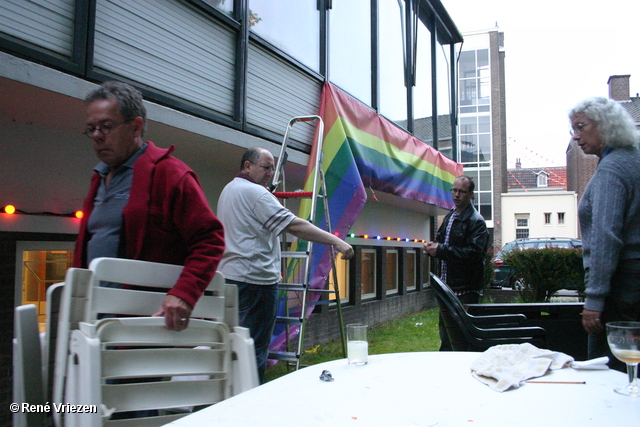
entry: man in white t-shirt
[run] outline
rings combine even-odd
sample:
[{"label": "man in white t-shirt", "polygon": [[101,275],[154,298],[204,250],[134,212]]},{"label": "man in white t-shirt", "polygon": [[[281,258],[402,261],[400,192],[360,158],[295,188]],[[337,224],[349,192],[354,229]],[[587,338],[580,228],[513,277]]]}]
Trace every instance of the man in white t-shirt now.
[{"label": "man in white t-shirt", "polygon": [[274,159],[271,153],[263,148],[255,147],[247,150],[242,158],[240,173],[222,190],[217,207],[217,215],[224,227],[226,248],[218,268],[224,275],[227,281],[238,286],[239,298],[239,315],[240,325],[249,328],[254,341],[260,382],[263,382],[269,348],[276,318],[277,283],[281,280],[280,249],[278,236],[285,231],[305,240],[335,246],[345,260],[351,258],[354,252],[351,246],[338,237],[319,228],[307,221],[297,217],[282,205],[274,195],[266,189],[272,177],[274,170]]}]

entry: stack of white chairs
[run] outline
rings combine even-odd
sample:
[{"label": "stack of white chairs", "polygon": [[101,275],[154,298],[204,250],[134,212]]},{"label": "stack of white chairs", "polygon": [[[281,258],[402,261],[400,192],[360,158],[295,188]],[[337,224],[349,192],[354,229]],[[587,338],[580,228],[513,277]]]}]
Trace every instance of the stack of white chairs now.
[{"label": "stack of white chairs", "polygon": [[[46,296],[47,315],[45,332],[39,333],[37,308],[33,303],[16,307],[14,315],[13,364],[13,402],[22,403],[27,403],[45,408],[51,401],[52,397],[55,347],[57,332],[57,322],[64,283],[51,284],[47,289]],[[52,425],[50,412],[39,409],[31,412],[19,411],[13,413],[13,425],[17,427],[38,427]]]},{"label": "stack of white chairs", "polygon": [[[43,369],[41,348],[41,339],[38,326],[36,305],[29,304],[16,307],[14,314],[13,366],[13,402],[19,404],[26,403],[43,406],[46,404],[43,380]],[[17,427],[38,426],[46,425],[46,414],[42,411],[28,411],[18,410],[13,413],[13,426]]]},{"label": "stack of white chairs", "polygon": [[[163,425],[186,414],[192,408],[215,403],[258,385],[254,346],[248,330],[238,326],[237,287],[225,284],[222,275],[218,272],[194,309],[187,329],[178,332],[165,329],[163,317],[148,317],[160,308],[168,290],[174,285],[183,270],[180,266],[111,258],[94,259],[88,269],[71,268],[67,272],[60,306],[55,353],[52,405],[62,405],[52,412],[56,426],[100,426],[104,425],[141,426]],[[118,414],[135,412],[137,418],[117,420]],[[101,282],[125,284],[117,287],[102,287]],[[145,416],[142,411],[152,411],[153,416]],[[70,412],[76,410],[89,408],[87,412]]]}]

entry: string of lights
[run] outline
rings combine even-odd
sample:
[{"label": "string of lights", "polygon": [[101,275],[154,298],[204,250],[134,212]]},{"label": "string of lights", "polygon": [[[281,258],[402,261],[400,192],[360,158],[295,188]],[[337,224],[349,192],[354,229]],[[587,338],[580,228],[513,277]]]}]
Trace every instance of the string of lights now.
[{"label": "string of lights", "polygon": [[3,207],[0,212],[10,215],[18,214],[25,215],[34,215],[45,216],[64,217],[77,218],[79,219],[83,217],[83,212],[79,210],[71,213],[66,213],[42,212],[29,212],[18,209],[13,205],[8,204]]},{"label": "string of lights", "polygon": [[[78,218],[79,219],[83,217],[83,211],[76,211],[72,213],[66,213],[62,214],[50,212],[28,212],[18,209],[12,205],[5,205],[0,212],[10,215],[18,214],[64,217]],[[386,236],[362,234],[363,235],[357,235],[353,233],[346,234],[346,238],[357,238],[374,240],[393,241],[403,242],[424,243],[427,241],[423,239],[399,237]],[[340,233],[334,232],[336,236],[340,237]]]},{"label": "string of lights", "polygon": [[[423,239],[395,237],[387,236],[374,235],[376,236],[366,234],[360,235],[355,235],[354,233],[350,233],[345,237],[352,238],[358,238],[374,240],[396,241],[401,242],[427,243],[425,242],[427,241]],[[339,233],[333,233],[338,236],[339,236]]]}]

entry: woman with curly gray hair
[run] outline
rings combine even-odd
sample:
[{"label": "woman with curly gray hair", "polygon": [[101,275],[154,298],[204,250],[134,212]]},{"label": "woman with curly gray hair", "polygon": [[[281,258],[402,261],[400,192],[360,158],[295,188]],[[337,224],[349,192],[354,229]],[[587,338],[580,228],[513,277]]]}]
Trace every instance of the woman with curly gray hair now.
[{"label": "woman with curly gray hair", "polygon": [[631,117],[618,102],[602,97],[584,99],[569,112],[572,138],[585,154],[599,156],[597,169],[588,184],[579,204],[578,213],[583,242],[583,260],[585,271],[586,299],[582,319],[583,326],[589,334],[589,358],[609,355],[611,367],[626,372],[625,365],[612,356],[607,344],[604,325],[611,321],[640,321],[640,153],[637,148],[638,132]]}]

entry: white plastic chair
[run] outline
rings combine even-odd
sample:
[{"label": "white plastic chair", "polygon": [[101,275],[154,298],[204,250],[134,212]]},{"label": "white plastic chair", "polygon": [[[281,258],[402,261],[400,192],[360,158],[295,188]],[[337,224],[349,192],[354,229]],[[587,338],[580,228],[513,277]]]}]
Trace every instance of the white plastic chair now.
[{"label": "white plastic chair", "polygon": [[[82,413],[70,413],[65,416],[65,425],[71,427],[126,426],[163,425],[183,416],[185,412],[172,413],[172,409],[188,406],[211,405],[231,396],[231,354],[228,327],[223,323],[191,318],[188,328],[180,332],[167,330],[164,326],[164,319],[156,317],[139,317],[135,318],[114,318],[102,319],[95,323],[80,323],[80,330],[72,331],[69,356],[66,401],[72,405],[88,405],[89,411]],[[159,411],[150,416],[118,420],[109,418],[118,413],[149,410]],[[185,376],[184,381],[170,381],[177,376]]]},{"label": "white plastic chair", "polygon": [[[13,367],[13,402],[19,404],[23,402],[36,405],[42,405],[46,403],[44,391],[42,371],[43,369],[41,347],[41,339],[38,326],[36,305],[29,304],[16,307],[14,313]],[[46,414],[42,412],[27,412],[19,411],[13,413],[13,425],[17,427],[38,426],[45,425]]]},{"label": "white plastic chair", "polygon": [[[67,372],[70,332],[79,328],[79,322],[95,323],[100,314],[111,314],[117,317],[130,316],[148,316],[156,312],[161,305],[166,293],[176,282],[182,270],[180,266],[113,258],[99,258],[91,262],[89,270],[73,268],[68,270],[66,275],[59,322],[56,355],[53,402],[65,402],[65,379]],[[232,396],[259,385],[253,343],[247,330],[238,326],[237,287],[225,284],[221,273],[216,273],[211,283],[194,308],[192,316],[224,323],[233,331],[230,335],[230,346],[233,353],[231,391]],[[100,287],[102,281],[128,284],[144,288],[144,290]],[[63,425],[61,415],[54,412],[54,420],[57,426]]]},{"label": "white plastic chair", "polygon": [[64,282],[49,285],[46,294],[46,314],[45,331],[42,343],[43,385],[47,402],[51,402],[53,394],[53,382],[58,326],[58,321],[61,307],[62,295],[64,288]]}]

